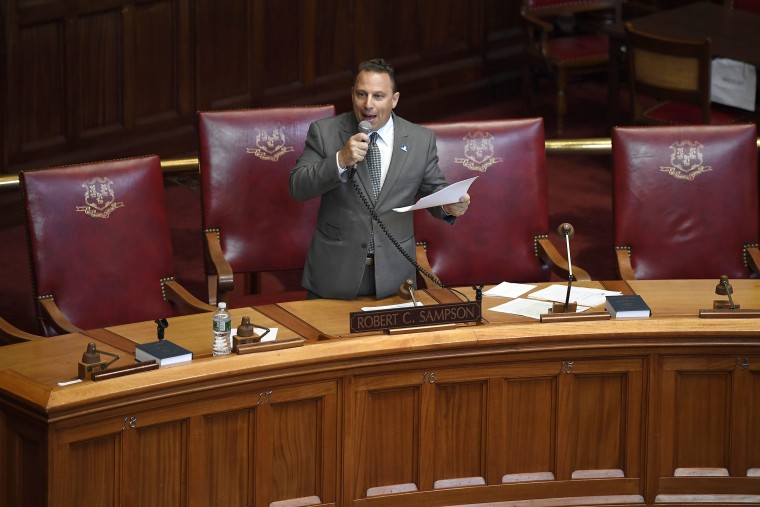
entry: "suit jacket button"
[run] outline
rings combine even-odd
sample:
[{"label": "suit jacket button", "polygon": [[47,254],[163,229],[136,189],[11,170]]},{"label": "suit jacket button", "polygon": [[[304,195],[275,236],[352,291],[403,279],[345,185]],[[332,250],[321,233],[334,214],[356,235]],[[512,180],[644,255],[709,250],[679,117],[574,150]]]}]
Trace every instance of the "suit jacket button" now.
[{"label": "suit jacket button", "polygon": [[369,246],[367,244],[363,243],[361,244],[361,248],[365,249]]}]

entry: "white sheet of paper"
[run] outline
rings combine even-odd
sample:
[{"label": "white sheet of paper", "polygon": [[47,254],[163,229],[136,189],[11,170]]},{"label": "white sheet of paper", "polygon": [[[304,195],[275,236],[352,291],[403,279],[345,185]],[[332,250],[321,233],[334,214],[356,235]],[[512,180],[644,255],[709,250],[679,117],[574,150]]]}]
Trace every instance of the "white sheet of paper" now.
[{"label": "white sheet of paper", "polygon": [[[553,305],[551,302],[534,300],[521,298],[518,298],[490,309],[490,310],[533,318],[539,320],[541,315],[549,313]],[[586,312],[590,307],[577,305],[576,313]]]},{"label": "white sheet of paper", "polygon": [[[263,342],[275,341],[278,332],[278,328],[270,328],[270,332],[259,341]],[[254,326],[254,332],[256,335],[260,335],[265,332],[265,329]],[[233,343],[232,341],[233,337],[237,332],[237,328],[232,328],[230,335],[230,347]]]},{"label": "white sheet of paper", "polygon": [[540,319],[540,315],[547,313],[552,306],[552,303],[520,298],[518,298],[492,308],[489,310],[505,313],[519,315],[536,319]]},{"label": "white sheet of paper", "polygon": [[511,298],[516,298],[533,289],[537,286],[533,285],[506,282],[501,282],[501,283],[483,292],[484,296],[506,297]]},{"label": "white sheet of paper", "polygon": [[477,177],[477,176],[454,183],[432,194],[419,199],[415,205],[404,207],[394,208],[394,211],[399,212],[429,208],[430,207],[450,204],[458,202],[460,197],[464,195]]},{"label": "white sheet of paper", "polygon": [[[575,302],[579,305],[590,307],[600,305],[605,303],[607,295],[620,295],[621,293],[617,291],[572,286],[569,302]],[[564,303],[566,297],[567,289],[566,285],[555,284],[530,294],[528,298]]]},{"label": "white sheet of paper", "polygon": [[711,68],[711,101],[722,104],[739,108],[750,111],[755,111],[757,81],[756,68],[752,65],[739,61],[723,58],[717,58],[712,61]]},{"label": "white sheet of paper", "polygon": [[423,303],[417,301],[416,305],[412,302],[400,303],[400,304],[380,306],[370,307],[362,307],[361,310],[364,311],[371,311],[380,310],[395,309],[406,308],[416,306],[423,306]]}]

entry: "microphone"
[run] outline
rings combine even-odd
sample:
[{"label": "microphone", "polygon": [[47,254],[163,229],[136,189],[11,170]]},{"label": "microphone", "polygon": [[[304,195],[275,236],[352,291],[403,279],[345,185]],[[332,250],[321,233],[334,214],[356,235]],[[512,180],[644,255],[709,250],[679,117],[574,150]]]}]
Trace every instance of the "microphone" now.
[{"label": "microphone", "polygon": [[359,132],[369,135],[371,133],[372,129],[371,125],[369,121],[363,120],[365,121],[360,122],[358,126]]},{"label": "microphone", "polygon": [[414,284],[412,280],[406,279],[401,285],[397,293],[397,296],[405,300],[411,300],[414,306],[418,305],[417,301],[414,295]]},{"label": "microphone", "polygon": [[[359,123],[358,128],[358,132],[368,135],[371,133],[372,129],[370,122],[364,120]],[[353,179],[354,173],[356,169],[356,164],[350,167],[349,180]]]},{"label": "microphone", "polygon": [[167,319],[163,318],[164,319],[157,319],[153,321],[157,324],[157,339],[159,340],[163,340],[165,332],[164,334],[165,329],[169,326]]},{"label": "microphone", "polygon": [[[93,378],[93,373],[104,370],[120,358],[118,354],[97,350],[95,342],[90,342],[87,346],[86,351],[83,353],[81,361],[78,362],[78,378],[83,381],[88,380]],[[110,356],[114,358],[109,361],[103,361],[100,354]]]},{"label": "microphone", "polygon": [[[574,236],[575,232],[573,226],[570,224],[565,222],[560,225],[557,230],[560,237],[564,237],[566,246],[568,265],[568,282],[566,296],[564,305],[560,311],[558,308],[553,309],[553,312],[560,313],[566,313],[568,312],[571,287],[573,278],[570,245],[569,239]],[[578,307],[575,305],[569,308],[573,311]]]},{"label": "microphone", "polygon": [[718,295],[724,295],[728,297],[728,308],[734,310],[740,307],[734,303],[732,296],[733,288],[729,282],[729,279],[727,275],[722,275],[719,282],[716,287],[715,292]]}]

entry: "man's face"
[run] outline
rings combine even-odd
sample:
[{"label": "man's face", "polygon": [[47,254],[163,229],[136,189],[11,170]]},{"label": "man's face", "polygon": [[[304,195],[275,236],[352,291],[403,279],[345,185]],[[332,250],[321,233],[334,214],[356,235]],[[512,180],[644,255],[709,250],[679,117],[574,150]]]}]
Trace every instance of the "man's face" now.
[{"label": "man's face", "polygon": [[385,125],[389,119],[393,110],[398,102],[399,92],[393,92],[392,83],[389,74],[363,71],[358,74],[352,93],[353,110],[358,122],[369,121],[373,131],[377,131]]}]

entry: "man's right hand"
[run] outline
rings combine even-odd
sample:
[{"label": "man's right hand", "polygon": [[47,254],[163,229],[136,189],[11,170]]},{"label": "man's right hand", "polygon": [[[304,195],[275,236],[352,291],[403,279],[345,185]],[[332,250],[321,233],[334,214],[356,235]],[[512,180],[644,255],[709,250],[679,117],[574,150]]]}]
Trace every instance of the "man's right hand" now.
[{"label": "man's right hand", "polygon": [[340,151],[338,156],[340,165],[345,168],[353,166],[365,158],[368,148],[369,136],[363,133],[359,132],[348,139],[346,143]]}]

